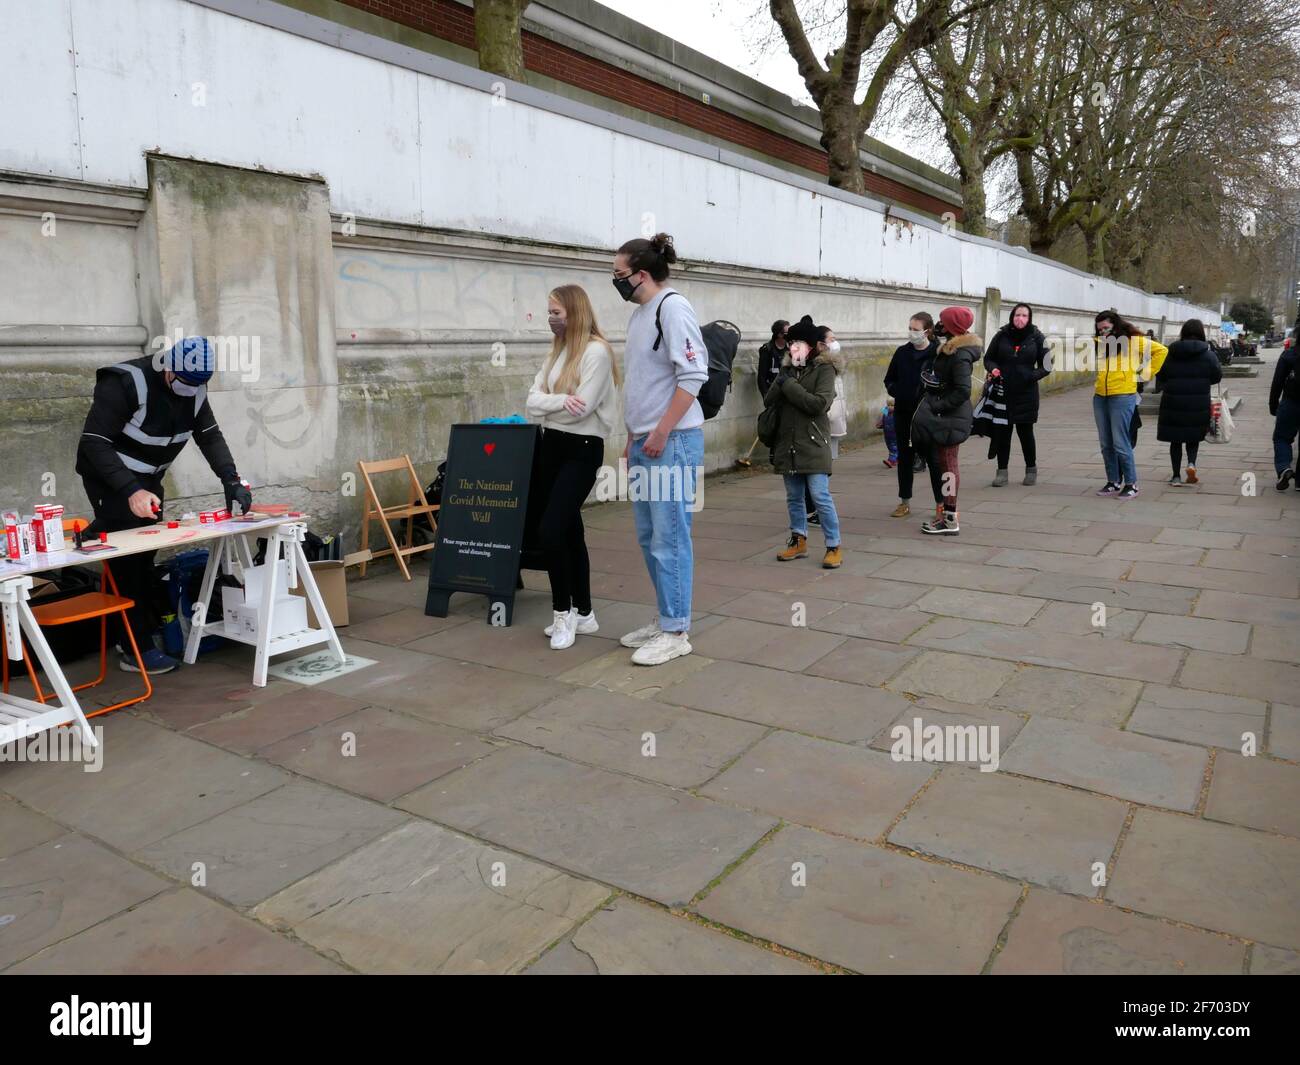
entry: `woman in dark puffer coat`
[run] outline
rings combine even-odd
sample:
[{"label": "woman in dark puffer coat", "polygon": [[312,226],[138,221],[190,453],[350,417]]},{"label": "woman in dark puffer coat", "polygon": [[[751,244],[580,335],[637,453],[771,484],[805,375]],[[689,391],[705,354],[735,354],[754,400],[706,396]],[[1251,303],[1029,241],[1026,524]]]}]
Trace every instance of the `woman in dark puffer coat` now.
[{"label": "woman in dark puffer coat", "polygon": [[1004,384],[1008,425],[997,427],[993,442],[997,461],[997,470],[992,486],[1007,485],[1013,427],[1020,440],[1026,468],[1023,485],[1036,484],[1036,444],[1033,427],[1038,418],[1040,397],[1038,382],[1050,374],[1053,361],[1045,337],[1032,321],[1032,307],[1020,302],[1012,310],[1009,323],[1003,326],[991,341],[983,365],[988,372],[999,371]]},{"label": "woman in dark puffer coat", "polygon": [[[1199,484],[1195,466],[1200,442],[1205,439],[1210,425],[1211,402],[1210,387],[1222,380],[1221,364],[1206,340],[1202,322],[1193,318],[1183,324],[1179,340],[1170,347],[1167,356],[1156,377],[1161,397],[1157,434],[1157,438],[1170,444],[1172,476],[1167,483],[1172,486]],[[1187,452],[1187,474],[1185,482],[1181,477],[1182,451],[1185,444]]]},{"label": "woman in dark puffer coat", "polygon": [[973,311],[965,307],[946,307],[940,314],[940,328],[944,338],[929,369],[922,374],[924,391],[912,421],[912,439],[917,448],[925,450],[936,504],[936,517],[922,525],[922,533],[934,535],[957,535],[959,531],[957,500],[959,486],[958,448],[971,434],[973,415],[971,396],[972,366],[983,356],[982,341],[970,331],[974,321]]}]

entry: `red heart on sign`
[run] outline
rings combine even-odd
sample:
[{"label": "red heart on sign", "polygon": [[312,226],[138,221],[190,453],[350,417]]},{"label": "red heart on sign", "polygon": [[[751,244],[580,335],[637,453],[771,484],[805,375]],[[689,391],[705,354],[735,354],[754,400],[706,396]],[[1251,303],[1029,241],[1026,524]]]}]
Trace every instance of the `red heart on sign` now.
[{"label": "red heart on sign", "polygon": [[495,449],[496,445],[495,443],[488,443],[484,444],[483,448],[486,454],[490,456]]}]

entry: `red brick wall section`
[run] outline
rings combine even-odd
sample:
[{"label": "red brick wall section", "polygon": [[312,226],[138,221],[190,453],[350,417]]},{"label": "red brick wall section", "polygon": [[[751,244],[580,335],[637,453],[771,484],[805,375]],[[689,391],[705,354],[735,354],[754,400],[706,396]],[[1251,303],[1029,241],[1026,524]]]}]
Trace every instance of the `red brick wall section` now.
[{"label": "red brick wall section", "polygon": [[[773,132],[757,124],[525,30],[523,45],[527,69],[735,144],[823,175],[830,173],[824,151]],[[377,15],[473,50],[475,46],[473,10],[449,0],[341,0],[350,6]],[[960,221],[963,212],[958,204],[921,192],[888,177],[868,172],[864,174],[867,191],[887,200],[939,215],[951,210]]]}]

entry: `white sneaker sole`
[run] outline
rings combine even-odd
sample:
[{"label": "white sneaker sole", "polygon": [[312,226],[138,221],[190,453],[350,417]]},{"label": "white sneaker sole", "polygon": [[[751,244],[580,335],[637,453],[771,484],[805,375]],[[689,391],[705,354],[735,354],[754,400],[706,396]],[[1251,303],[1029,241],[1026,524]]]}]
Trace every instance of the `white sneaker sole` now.
[{"label": "white sneaker sole", "polygon": [[692,653],[693,649],[689,642],[687,641],[660,655],[656,656],[653,660],[647,659],[640,659],[635,653],[632,657],[632,663],[642,666],[656,666]]},{"label": "white sneaker sole", "polygon": [[620,642],[621,646],[631,649],[638,649],[651,641],[657,633],[642,637],[635,634],[629,633],[620,638]]},{"label": "white sneaker sole", "polygon": [[570,633],[567,642],[557,643],[553,635],[549,644],[552,650],[563,650],[573,646],[576,641],[575,634]]}]

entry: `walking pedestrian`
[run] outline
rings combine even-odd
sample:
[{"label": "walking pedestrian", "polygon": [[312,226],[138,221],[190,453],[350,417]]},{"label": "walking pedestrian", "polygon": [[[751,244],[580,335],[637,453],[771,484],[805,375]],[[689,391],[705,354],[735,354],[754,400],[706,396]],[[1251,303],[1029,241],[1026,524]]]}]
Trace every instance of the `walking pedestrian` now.
[{"label": "walking pedestrian", "polygon": [[765,408],[777,408],[777,424],[771,456],[774,471],[784,477],[791,534],[785,549],[776,556],[782,562],[807,557],[808,522],[804,492],[811,494],[826,544],[822,568],[838,569],[842,562],[839,519],[828,485],[832,466],[832,446],[828,413],[834,401],[836,373],[831,361],[836,353],[818,348],[819,333],[810,316],[805,316],[788,331],[789,350],[780,373],[765,397]]},{"label": "walking pedestrian", "polygon": [[933,317],[927,312],[922,311],[914,314],[908,321],[908,341],[895,350],[885,374],[884,386],[894,405],[894,423],[898,449],[897,475],[899,491],[899,503],[890,516],[901,519],[909,514],[915,473],[925,468],[920,464],[921,456],[912,444],[912,422],[922,390],[921,373],[932,363],[939,344],[935,338]]},{"label": "walking pedestrian", "polygon": [[703,412],[696,397],[708,377],[708,355],[694,309],[685,296],[667,284],[671,265],[679,261],[671,236],[661,232],[650,239],[637,238],[621,245],[613,261],[613,284],[623,299],[636,304],[628,322],[625,355],[625,422],[629,438],[625,451],[631,484],[635,470],[642,469],[636,480],[643,487],[648,480],[652,490],[633,493],[632,506],[638,542],[657,597],[658,616],[650,623],[621,637],[621,645],[636,649],[631,660],[638,665],[655,666],[692,652],[688,636],[691,620],[693,565],[691,519],[704,461]]},{"label": "walking pedestrian", "polygon": [[1045,337],[1034,324],[1030,305],[1020,302],[1012,310],[1009,322],[1001,328],[990,343],[983,363],[987,372],[999,371],[1004,388],[1007,424],[996,428],[993,440],[997,467],[992,487],[1006,486],[1009,479],[1009,463],[1013,430],[1019,439],[1025,465],[1024,485],[1034,485],[1037,478],[1035,424],[1038,418],[1040,402],[1039,382],[1051,373],[1052,357]]},{"label": "walking pedestrian", "polygon": [[[1293,443],[1300,432],[1300,356],[1295,343],[1284,349],[1275,368],[1269,394],[1269,410],[1275,421],[1273,436],[1275,470],[1277,475],[1276,490],[1285,491],[1295,478]],[[1300,335],[1300,317],[1296,324],[1296,332]],[[1300,491],[1300,480],[1295,485]]]},{"label": "walking pedestrian", "polygon": [[[1206,437],[1211,421],[1211,386],[1221,381],[1222,373],[1219,361],[1207,342],[1203,323],[1195,318],[1183,323],[1179,339],[1170,346],[1167,356],[1156,377],[1161,396],[1156,439],[1169,443],[1172,475],[1167,483],[1172,486],[1196,485],[1199,481],[1196,468],[1199,445]],[[1181,475],[1184,445],[1187,459],[1186,480]]]},{"label": "walking pedestrian", "polygon": [[531,490],[540,494],[541,508],[538,533],[550,581],[553,605],[553,623],[544,630],[555,650],[572,647],[577,634],[594,634],[599,628],[592,608],[589,559],[580,512],[602,466],[606,439],[612,433],[617,411],[620,374],[610,344],[599,328],[588,294],[578,285],[562,285],[548,296],[548,323],[553,335],[551,350],[532,383],[526,403],[527,413],[542,425],[537,478]]},{"label": "walking pedestrian", "polygon": [[[845,365],[840,344],[829,326],[817,326],[818,340],[816,351],[820,358],[830,363],[835,371],[835,398],[827,415],[831,440],[832,458],[838,457],[839,439],[847,434],[847,419],[844,398],[843,372]],[[820,525],[818,509],[809,489],[805,486],[806,517],[809,524]]]},{"label": "walking pedestrian", "polygon": [[921,374],[923,394],[912,420],[913,442],[925,448],[936,506],[935,518],[922,524],[922,532],[931,535],[957,535],[959,531],[958,496],[959,486],[958,449],[971,433],[972,423],[971,383],[973,366],[983,355],[982,342],[970,331],[975,316],[968,307],[946,307],[940,314],[939,328],[942,340],[931,366]]}]

